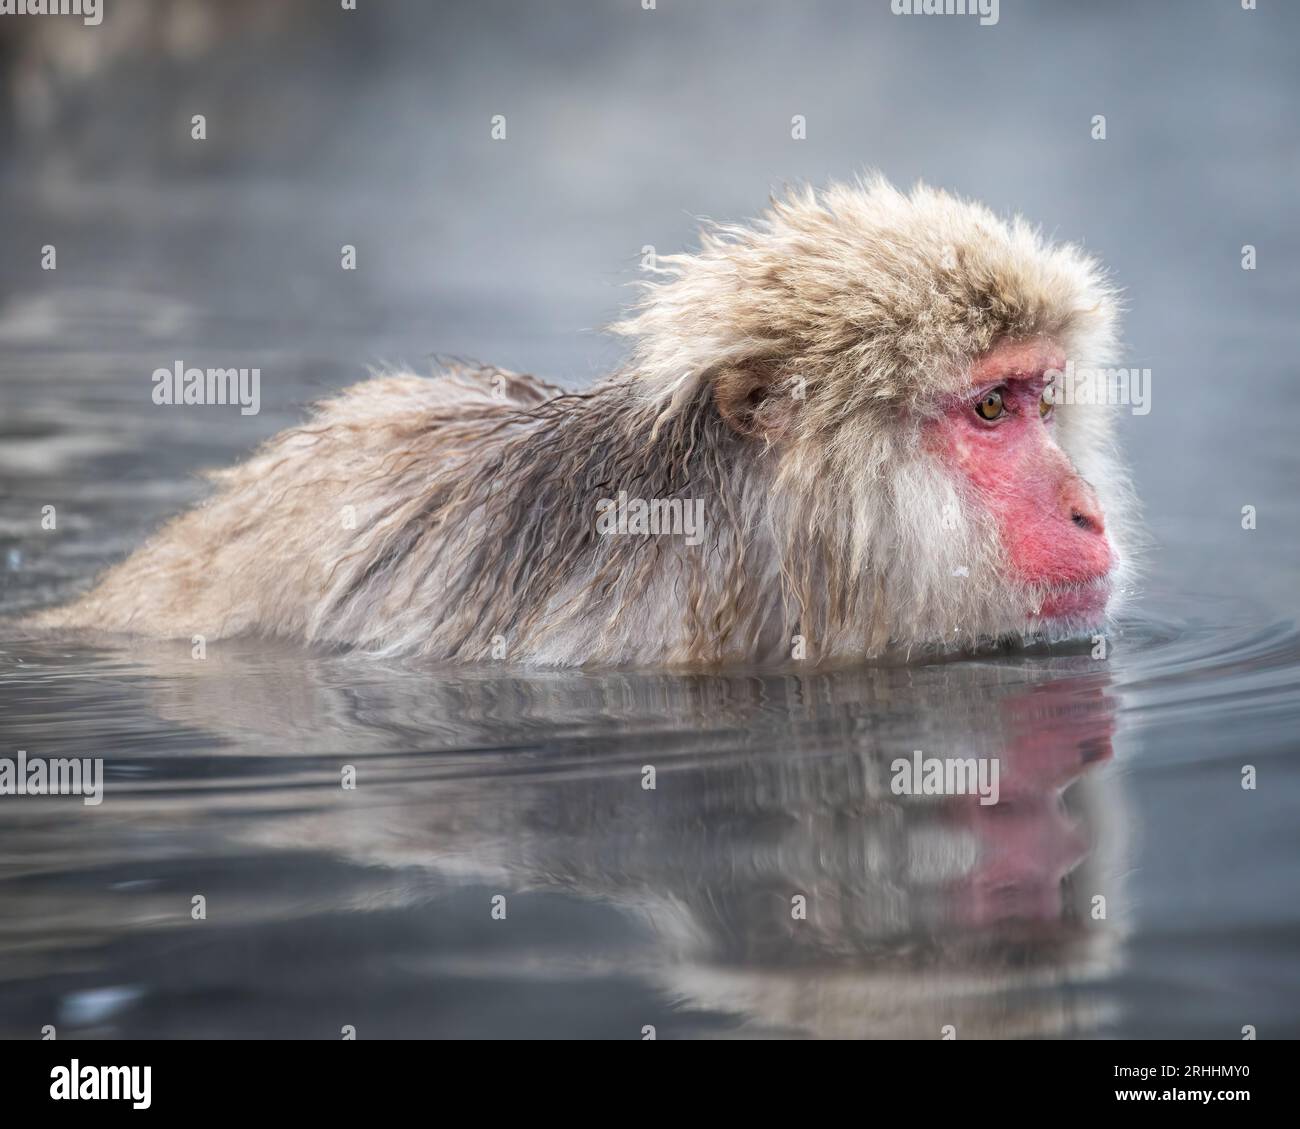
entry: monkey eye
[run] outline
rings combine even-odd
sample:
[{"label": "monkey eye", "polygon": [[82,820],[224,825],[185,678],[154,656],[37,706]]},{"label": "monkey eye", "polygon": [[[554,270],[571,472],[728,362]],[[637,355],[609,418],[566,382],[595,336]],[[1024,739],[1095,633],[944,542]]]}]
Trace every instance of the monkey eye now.
[{"label": "monkey eye", "polygon": [[1052,385],[1048,385],[1044,390],[1039,405],[1039,409],[1040,417],[1045,420],[1051,416],[1054,406],[1055,389]]},{"label": "monkey eye", "polygon": [[986,393],[975,405],[975,412],[984,420],[990,422],[997,420],[1006,414],[1002,393],[997,388]]}]

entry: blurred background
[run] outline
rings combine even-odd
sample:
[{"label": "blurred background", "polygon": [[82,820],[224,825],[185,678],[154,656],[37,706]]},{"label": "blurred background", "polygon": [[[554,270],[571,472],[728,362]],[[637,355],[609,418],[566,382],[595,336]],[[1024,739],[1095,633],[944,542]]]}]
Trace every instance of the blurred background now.
[{"label": "blurred background", "polygon": [[[326,1037],[366,1007],[369,1028],[402,1034],[623,1034],[652,1021],[690,1033],[914,1034],[929,1038],[956,1006],[981,1034],[1181,1034],[1300,1033],[1297,637],[1300,194],[1300,7],[1277,0],[1002,0],[996,26],[969,16],[894,16],[888,0],[657,0],[475,1],[307,0],[106,0],[99,27],[71,17],[0,17],[0,606],[6,615],[73,591],[203,491],[194,472],[230,461],[300,415],[303,405],[388,363],[431,372],[437,355],[472,358],[582,386],[619,363],[620,348],[599,332],[629,298],[644,250],[689,246],[701,221],[751,218],[775,188],[880,170],[901,186],[922,179],[1030,218],[1102,258],[1127,296],[1123,365],[1151,369],[1151,413],[1122,421],[1150,539],[1144,588],[1106,663],[1082,651],[848,677],[492,678],[374,667],[243,646],[202,668],[184,647],[49,643],[0,626],[8,747],[109,758],[110,795],[96,820],[57,803],[5,809],[14,850],[2,867],[0,1033],[22,1034],[54,1019],[89,1034],[192,1033],[197,999],[209,1034],[304,1034],[307,1002]],[[924,736],[939,747],[1017,750],[1031,804],[1000,830],[886,807],[851,784]],[[262,412],[153,406],[151,372],[175,364],[261,367]],[[671,758],[687,783],[658,820],[621,811],[620,774],[649,754]],[[531,892],[535,925],[499,950],[466,925],[496,888]],[[819,882],[836,910],[796,947],[772,940],[788,891]],[[338,756],[362,758],[385,782],[359,814],[330,808]],[[187,933],[189,894],[200,881],[229,886],[227,933]],[[1105,889],[1125,924],[1092,936],[1086,906]],[[1262,766],[1259,793],[1239,788],[1244,762]],[[360,971],[330,1011],[338,966]],[[339,269],[342,245],[356,246],[357,270]],[[58,530],[41,529],[42,506],[58,508]],[[1089,798],[1068,790],[1087,771]]]}]

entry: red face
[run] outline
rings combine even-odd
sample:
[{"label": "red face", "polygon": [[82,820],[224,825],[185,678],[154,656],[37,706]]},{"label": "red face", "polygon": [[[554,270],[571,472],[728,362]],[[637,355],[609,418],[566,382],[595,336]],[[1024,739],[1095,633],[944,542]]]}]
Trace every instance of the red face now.
[{"label": "red face", "polygon": [[984,356],[972,369],[970,396],[952,404],[930,427],[928,438],[994,517],[1015,579],[1051,590],[1042,608],[1026,608],[1027,613],[1051,618],[1093,614],[1104,609],[1108,594],[1104,581],[1112,569],[1113,559],[1098,500],[1056,441],[1054,412],[1048,390],[1051,373],[1064,369],[1064,355],[1048,341],[1005,343]]}]

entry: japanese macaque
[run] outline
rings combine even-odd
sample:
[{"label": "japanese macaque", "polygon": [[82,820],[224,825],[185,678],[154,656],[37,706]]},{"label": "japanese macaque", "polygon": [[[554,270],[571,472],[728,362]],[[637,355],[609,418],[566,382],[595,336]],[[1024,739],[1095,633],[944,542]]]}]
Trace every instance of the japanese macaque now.
[{"label": "japanese macaque", "polygon": [[922,185],[906,195],[875,179],[785,195],[756,224],[707,230],[696,253],[661,257],[637,307],[613,329],[635,342],[626,368],[588,390],[570,393],[527,376],[455,366],[436,379],[390,374],[352,387],[319,406],[307,424],[281,432],[242,464],[213,474],[216,496],[168,525],[75,604],[43,614],[38,623],[169,636],[257,634],[449,660],[500,660],[549,665],[687,665],[799,659],[821,663],[950,650],[1096,628],[1104,619],[1124,566],[1117,517],[1132,511],[1105,406],[1055,402],[1052,377],[1066,366],[1110,364],[1116,330],[1116,296],[1095,262],[1072,246],[1049,246],[1031,226]]}]

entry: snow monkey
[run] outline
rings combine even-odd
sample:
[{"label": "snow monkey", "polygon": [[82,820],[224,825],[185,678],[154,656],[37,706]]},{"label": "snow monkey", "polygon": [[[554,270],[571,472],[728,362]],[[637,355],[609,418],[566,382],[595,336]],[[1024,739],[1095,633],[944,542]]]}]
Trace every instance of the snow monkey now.
[{"label": "snow monkey", "polygon": [[956,650],[1094,630],[1103,623],[1124,569],[1116,518],[1133,508],[1110,436],[1112,408],[1057,400],[1064,367],[1108,365],[1116,340],[1117,296],[1094,261],[1072,246],[1050,246],[1031,225],[923,185],[906,194],[877,178],[779,196],[754,224],[706,229],[697,252],[661,257],[636,306],[613,329],[633,342],[624,368],[585,391],[566,391],[525,375],[453,365],[436,377],[376,376],[319,405],[307,423],[276,435],[240,465],[213,473],[215,496],[171,522],[76,603],[38,615],[37,623],[171,636],[256,634],[456,661],[498,660],[545,665],[685,665],[783,661],[835,662]]}]

